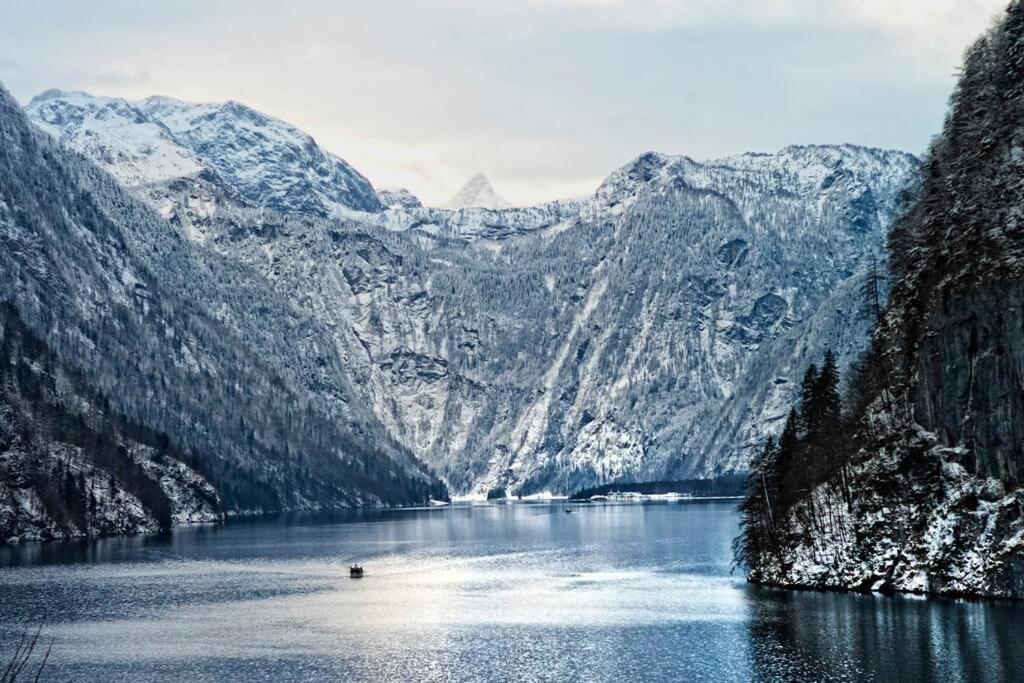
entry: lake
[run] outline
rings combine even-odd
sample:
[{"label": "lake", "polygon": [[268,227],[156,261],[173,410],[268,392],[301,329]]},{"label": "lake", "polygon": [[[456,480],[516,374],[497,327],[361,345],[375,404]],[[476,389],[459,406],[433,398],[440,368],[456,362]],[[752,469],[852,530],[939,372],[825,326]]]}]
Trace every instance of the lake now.
[{"label": "lake", "polygon": [[[1013,603],[784,591],[747,586],[741,572],[730,573],[730,545],[738,524],[733,501],[688,501],[641,505],[576,505],[536,503],[456,505],[444,508],[353,512],[236,520],[220,526],[178,528],[170,537],[138,537],[0,547],[0,631],[5,643],[26,625],[45,620],[44,633],[54,641],[46,680],[351,680],[355,681],[654,680],[932,680],[951,681],[1024,680],[1024,606]],[[359,561],[366,567],[364,579],[348,579],[348,563]]]}]

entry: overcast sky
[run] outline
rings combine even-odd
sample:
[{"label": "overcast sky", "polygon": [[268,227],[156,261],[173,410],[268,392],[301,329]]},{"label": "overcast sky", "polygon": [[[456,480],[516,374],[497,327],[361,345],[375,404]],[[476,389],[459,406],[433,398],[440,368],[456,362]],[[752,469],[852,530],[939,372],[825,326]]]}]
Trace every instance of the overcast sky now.
[{"label": "overcast sky", "polygon": [[402,185],[431,203],[447,199],[475,170],[487,173],[498,192],[519,203],[588,194],[610,171],[647,150],[709,158],[745,151],[771,151],[792,143],[855,143],[921,152],[939,128],[963,48],[988,26],[1007,0],[380,0],[305,2],[55,2],[5,2],[0,20],[0,80],[23,102],[51,86],[133,98],[159,93],[194,101],[238,100],[304,128],[324,146],[350,161],[378,187]]}]

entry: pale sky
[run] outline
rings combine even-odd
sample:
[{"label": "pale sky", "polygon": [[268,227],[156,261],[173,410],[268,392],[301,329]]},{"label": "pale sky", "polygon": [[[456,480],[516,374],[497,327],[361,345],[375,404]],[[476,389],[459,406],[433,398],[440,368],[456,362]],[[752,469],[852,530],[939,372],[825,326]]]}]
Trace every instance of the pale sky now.
[{"label": "pale sky", "polygon": [[989,24],[1007,0],[449,0],[290,1],[32,2],[0,1],[0,80],[23,102],[50,87],[132,98],[161,94],[196,101],[238,100],[297,125],[360,170],[378,187],[405,186],[427,202],[443,202],[476,170],[486,173],[499,193],[519,204],[590,193],[609,172],[647,150],[709,158],[746,151],[772,151],[789,144],[847,142],[921,152],[940,127],[963,49]]}]

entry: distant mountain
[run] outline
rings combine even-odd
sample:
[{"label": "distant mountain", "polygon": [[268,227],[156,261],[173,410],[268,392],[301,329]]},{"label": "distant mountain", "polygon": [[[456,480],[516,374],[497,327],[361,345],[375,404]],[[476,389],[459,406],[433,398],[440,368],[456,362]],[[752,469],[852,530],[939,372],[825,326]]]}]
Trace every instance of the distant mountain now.
[{"label": "distant mountain", "polygon": [[[14,307],[19,322],[52,353],[62,372],[79,372],[82,388],[66,393],[59,385],[61,373],[43,373],[55,377],[57,401],[82,393],[103,412],[72,406],[92,430],[120,440],[118,429],[89,426],[126,422],[166,438],[215,489],[227,513],[425,501],[429,495],[443,495],[443,489],[418,461],[392,439],[354,391],[326,327],[268,288],[266,280],[248,268],[184,239],[177,229],[132,196],[111,176],[34,128],[12,98],[0,88],[0,299]],[[85,451],[69,459],[72,473],[107,486],[106,470]],[[109,130],[122,142],[131,136],[119,127],[93,127],[87,152],[116,149],[96,131]],[[156,140],[164,140],[145,116],[136,122]],[[109,103],[109,116],[124,120],[124,105]],[[127,154],[117,157],[136,169],[141,158]],[[82,122],[69,115],[59,120],[74,128]],[[67,111],[54,100],[47,112]],[[27,379],[10,396],[26,391]]]},{"label": "distant mountain", "polygon": [[422,208],[421,201],[406,188],[385,188],[377,191],[378,199],[383,208],[410,209]]},{"label": "distant mountain", "polygon": [[[796,586],[1024,597],[1024,284],[1024,155],[1020,154],[1024,130],[1024,3],[1014,0],[1001,21],[968,50],[942,134],[934,140],[923,169],[919,197],[893,226],[889,239],[891,294],[875,329],[871,350],[859,367],[847,397],[847,429],[833,436],[823,454],[809,448],[782,448],[755,463],[768,474],[749,499],[744,548],[752,581]],[[764,508],[762,490],[772,490],[773,508]]]},{"label": "distant mountain", "polygon": [[90,157],[126,185],[135,186],[177,178],[195,176],[206,170],[240,199],[253,206],[291,212],[304,212],[325,216],[340,210],[379,211],[382,207],[370,183],[345,161],[319,147],[312,137],[288,124],[233,101],[221,104],[193,104],[165,97],[151,97],[134,103],[117,98],[95,97],[85,93],[50,90],[34,98],[26,108],[34,121],[66,146]]},{"label": "distant mountain", "polygon": [[[331,217],[315,213],[258,211],[220,191],[215,180],[176,179],[133,189],[205,248],[262,276],[276,294],[325,327],[351,381],[353,392],[395,439],[431,465],[457,493],[568,491],[613,481],[682,479],[742,469],[766,436],[780,431],[806,362],[832,346],[844,367],[863,351],[869,325],[856,315],[864,270],[882,249],[889,224],[900,209],[904,187],[919,174],[919,161],[909,154],[846,145],[790,147],[773,154],[749,154],[706,162],[648,152],[611,174],[591,199],[530,207],[443,209],[409,206],[380,192],[386,211]],[[235,145],[227,130],[220,144]]]},{"label": "distant mountain", "polygon": [[552,228],[577,217],[586,201],[558,200],[534,206],[498,209],[484,208],[443,209],[419,206],[405,207],[392,205],[384,212],[358,217],[361,222],[395,232],[400,232],[419,240],[424,244],[446,245],[456,243],[467,244],[472,241],[483,240],[503,240]]},{"label": "distant mountain", "polygon": [[453,210],[471,208],[500,209],[507,208],[512,205],[496,193],[487,178],[480,172],[471,177],[459,191],[440,208],[453,209]]}]

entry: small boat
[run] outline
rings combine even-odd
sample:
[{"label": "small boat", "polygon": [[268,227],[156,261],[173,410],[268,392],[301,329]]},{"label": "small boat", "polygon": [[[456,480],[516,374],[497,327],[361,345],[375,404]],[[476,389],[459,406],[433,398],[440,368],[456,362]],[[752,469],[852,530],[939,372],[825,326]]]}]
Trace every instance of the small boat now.
[{"label": "small boat", "polygon": [[350,568],[350,578],[363,578],[363,568],[359,565],[352,565]]},{"label": "small boat", "polygon": [[566,508],[565,511],[568,514],[570,514],[574,512],[574,510],[570,508]]}]

